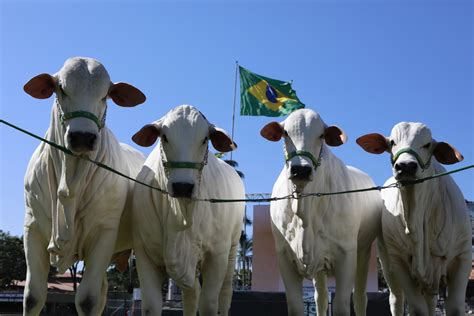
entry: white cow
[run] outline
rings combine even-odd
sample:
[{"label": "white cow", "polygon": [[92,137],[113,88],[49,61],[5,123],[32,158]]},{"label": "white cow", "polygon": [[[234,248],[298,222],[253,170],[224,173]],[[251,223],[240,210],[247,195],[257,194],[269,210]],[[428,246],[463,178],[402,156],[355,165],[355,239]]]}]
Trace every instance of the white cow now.
[{"label": "white cow", "polygon": [[[161,119],[143,127],[132,139],[141,146],[152,146],[159,136],[162,140],[151,153],[137,179],[153,186],[165,189],[174,197],[166,195],[143,186],[136,186],[133,200],[134,236],[134,248],[136,252],[137,266],[142,292],[142,309],[145,315],[160,315],[162,307],[162,283],[168,275],[183,289],[184,314],[196,316],[198,304],[200,315],[227,315],[231,303],[232,291],[231,285],[238,242],[241,233],[244,203],[227,203],[213,204],[193,200],[192,198],[211,198],[244,199],[244,189],[242,181],[234,169],[208,151],[209,139],[218,151],[225,152],[233,150],[236,146],[224,131],[209,123],[197,109],[187,104],[175,108]],[[202,291],[198,278],[198,270],[202,276]]]},{"label": "white cow", "polygon": [[[326,315],[328,299],[326,275],[334,275],[336,279],[336,294],[332,306],[335,315],[349,315],[351,294],[354,287],[354,304],[357,315],[365,315],[366,307],[366,288],[371,246],[380,230],[380,221],[382,202],[378,192],[363,193],[318,197],[308,197],[297,200],[282,200],[271,203],[272,230],[274,235],[279,267],[285,286],[289,315],[303,315],[302,286],[303,277],[312,279],[315,287],[315,297],[318,315]],[[295,191],[299,193],[332,192],[370,187],[374,185],[370,177],[357,169],[347,166],[329,151],[328,146],[340,146],[346,141],[346,134],[338,127],[325,125],[320,116],[312,110],[302,109],[294,112],[283,122],[270,122],[261,131],[261,135],[271,141],[277,141],[284,137],[286,163],[273,188],[272,197],[285,196]]]},{"label": "white cow", "polygon": [[[438,292],[440,285],[447,285],[448,295],[446,303],[447,315],[464,315],[464,297],[471,269],[471,224],[466,204],[461,191],[449,175],[418,184],[381,191],[386,208],[382,216],[383,239],[378,241],[385,277],[391,290],[390,301],[392,315],[403,315],[404,297],[408,300],[410,315],[434,315],[436,303],[435,296]],[[401,122],[392,129],[391,136],[387,138],[379,134],[369,134],[361,137],[356,141],[362,148],[370,153],[379,154],[387,151],[391,156],[393,176],[386,181],[385,186],[400,181],[417,179],[444,172],[444,167],[439,163],[452,164],[460,161],[464,158],[455,148],[444,142],[437,142],[432,138],[430,129],[423,124]]]},{"label": "white cow", "polygon": [[[24,240],[28,271],[24,295],[24,315],[38,315],[46,301],[48,275],[50,263],[63,272],[77,260],[84,260],[86,268],[76,296],[76,307],[80,315],[100,315],[105,305],[107,286],[106,271],[113,253],[120,221],[127,199],[131,198],[133,183],[86,161],[66,154],[42,142],[35,151],[30,161],[25,177],[26,212],[24,226]],[[93,58],[69,58],[59,72],[53,75],[41,74],[31,79],[24,87],[25,92],[38,99],[45,99],[56,93],[50,125],[45,138],[65,147],[73,152],[101,162],[135,178],[144,160],[143,155],[125,144],[119,144],[110,130],[105,126],[106,100],[109,96],[119,106],[132,107],[145,101],[145,96],[137,88],[125,83],[112,84],[105,67]]]}]

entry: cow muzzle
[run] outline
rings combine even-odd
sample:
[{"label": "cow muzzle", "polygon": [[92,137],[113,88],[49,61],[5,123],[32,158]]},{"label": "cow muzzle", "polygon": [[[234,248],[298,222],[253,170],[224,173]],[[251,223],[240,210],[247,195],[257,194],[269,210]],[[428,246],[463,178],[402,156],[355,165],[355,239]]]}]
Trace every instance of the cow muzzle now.
[{"label": "cow muzzle", "polygon": [[195,185],[193,183],[181,182],[176,182],[172,183],[172,190],[171,195],[176,198],[190,198],[192,197]]},{"label": "cow muzzle", "polygon": [[95,150],[97,141],[97,135],[93,133],[87,132],[71,132],[67,134],[68,147],[73,151],[79,153],[84,153],[89,152]]},{"label": "cow muzzle", "polygon": [[394,175],[396,180],[410,180],[416,178],[416,176],[418,169],[418,165],[416,162],[412,161],[401,161],[403,162],[398,162],[394,164]]},{"label": "cow muzzle", "polygon": [[309,166],[291,166],[290,169],[290,180],[295,181],[301,181],[306,182],[311,180],[312,170],[313,168]]}]

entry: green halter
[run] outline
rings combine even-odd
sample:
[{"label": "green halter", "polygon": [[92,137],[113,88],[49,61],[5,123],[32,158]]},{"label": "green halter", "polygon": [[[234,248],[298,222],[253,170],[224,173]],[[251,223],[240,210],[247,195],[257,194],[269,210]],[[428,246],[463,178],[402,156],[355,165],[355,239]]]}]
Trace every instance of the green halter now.
[{"label": "green halter", "polygon": [[325,143],[322,143],[319,154],[318,158],[316,159],[313,154],[307,151],[299,150],[294,151],[285,154],[285,162],[287,162],[291,159],[297,156],[303,156],[308,158],[312,161],[314,169],[316,170],[321,164],[322,155],[323,149],[323,144]]},{"label": "green halter", "polygon": [[423,162],[421,158],[416,151],[411,148],[402,148],[404,149],[400,149],[395,155],[393,155],[391,159],[392,164],[393,166],[401,154],[406,153],[413,155],[415,157],[419,164],[422,169],[425,170],[430,167],[431,161],[431,156],[429,157],[427,162],[425,163]]},{"label": "green halter", "polygon": [[195,162],[186,162],[166,161],[164,158],[164,152],[162,142],[160,145],[162,160],[163,165],[165,169],[195,169],[201,172],[206,164],[207,164],[208,156],[208,149],[206,148],[205,154],[202,162],[199,163]]},{"label": "green halter", "polygon": [[90,112],[84,111],[76,111],[65,113],[60,109],[59,108],[60,114],[60,119],[62,123],[63,123],[68,120],[75,118],[82,117],[93,121],[97,126],[100,131],[105,125],[105,122],[107,110],[107,107],[106,109],[103,116],[101,120],[94,114]]},{"label": "green halter", "polygon": [[204,168],[205,164],[204,163],[186,162],[179,162],[167,161],[163,161],[163,165],[165,168],[176,169],[196,169],[200,171]]}]

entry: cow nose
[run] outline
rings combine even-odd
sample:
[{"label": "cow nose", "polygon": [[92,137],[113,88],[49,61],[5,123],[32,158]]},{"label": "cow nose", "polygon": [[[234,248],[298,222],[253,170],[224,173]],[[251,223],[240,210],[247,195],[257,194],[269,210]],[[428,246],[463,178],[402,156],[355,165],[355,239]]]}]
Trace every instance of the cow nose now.
[{"label": "cow nose", "polygon": [[292,166],[290,170],[292,179],[301,180],[309,180],[312,170],[312,168],[308,166]]},{"label": "cow nose", "polygon": [[403,173],[409,175],[415,175],[415,174],[417,170],[418,166],[416,162],[400,162],[395,164],[395,170],[398,172]]},{"label": "cow nose", "polygon": [[68,134],[68,140],[70,145],[73,150],[78,151],[91,151],[94,149],[94,145],[97,137],[95,134],[86,132],[72,132]]},{"label": "cow nose", "polygon": [[190,198],[192,195],[194,187],[194,184],[190,183],[181,182],[177,182],[172,184],[173,193],[173,197],[183,197]]}]

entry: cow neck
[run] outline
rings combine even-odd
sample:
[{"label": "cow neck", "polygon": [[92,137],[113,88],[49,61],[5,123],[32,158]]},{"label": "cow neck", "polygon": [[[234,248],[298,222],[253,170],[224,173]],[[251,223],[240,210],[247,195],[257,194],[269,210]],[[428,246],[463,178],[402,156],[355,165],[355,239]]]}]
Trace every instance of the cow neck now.
[{"label": "cow neck", "polygon": [[[154,194],[157,198],[161,199],[163,204],[168,206],[157,211],[162,212],[161,216],[167,224],[166,229],[176,232],[187,230],[192,227],[193,221],[193,211],[197,202],[178,199],[155,191]],[[159,187],[163,188],[167,188],[169,179],[168,178],[168,172],[161,162],[163,158],[163,151],[158,149],[158,156],[155,162],[155,168],[158,172],[155,178]],[[199,190],[200,186],[199,184],[196,189]]]},{"label": "cow neck", "polygon": [[[321,256],[326,252],[320,247],[325,246],[319,241],[320,233],[324,228],[324,220],[329,209],[330,196],[324,196],[322,197],[309,197],[291,200],[291,209],[296,213],[299,218],[304,218],[308,224],[304,227],[301,222],[298,226],[300,237],[296,240],[290,242],[298,258],[305,267],[303,272],[309,275],[311,275],[320,270],[328,268],[325,264],[321,257],[315,257],[316,255]],[[330,171],[333,167],[334,157],[327,147],[325,146],[320,164],[313,176],[313,180],[307,184],[301,193],[330,192],[335,181],[331,177]],[[310,247],[316,247],[318,251],[311,250]],[[290,188],[292,184],[290,180]],[[304,253],[309,254],[305,256]]]},{"label": "cow neck", "polygon": [[[158,192],[154,191],[152,193],[153,207],[160,222],[160,235],[163,241],[163,249],[161,249],[167,272],[179,286],[192,287],[195,280],[195,273],[198,260],[196,245],[193,241],[192,218],[194,209],[196,205],[195,202],[185,205],[176,199]],[[162,188],[166,188],[168,180],[166,173],[162,164],[159,149],[154,159],[154,165],[151,166],[152,170],[157,170],[154,179],[156,185]]]},{"label": "cow neck", "polygon": [[[446,188],[444,179],[440,178],[419,184],[404,187],[400,189],[401,205],[402,209],[401,216],[401,220],[405,230],[405,234],[408,240],[413,253],[411,266],[415,276],[426,290],[435,293],[439,285],[440,277],[446,273],[446,257],[451,240],[452,216],[445,211],[451,208],[445,204],[449,203],[449,199],[445,198]],[[428,170],[430,174],[435,172],[435,167],[440,167],[439,172],[443,169],[436,161]]]},{"label": "cow neck", "polygon": [[[74,249],[73,241],[75,237],[77,222],[78,211],[85,203],[89,202],[89,198],[84,198],[84,193],[88,186],[84,184],[94,173],[93,165],[86,161],[66,154],[54,148],[47,146],[48,154],[48,169],[51,198],[53,204],[52,211],[52,230],[51,239],[48,247],[51,257],[51,263],[57,266],[61,271],[66,270],[72,261],[74,261]],[[58,101],[56,100],[52,112],[51,123],[46,138],[62,146],[66,145],[64,139],[65,129],[61,123]],[[99,148],[92,159],[98,159],[99,153],[103,153],[103,148]]]}]

